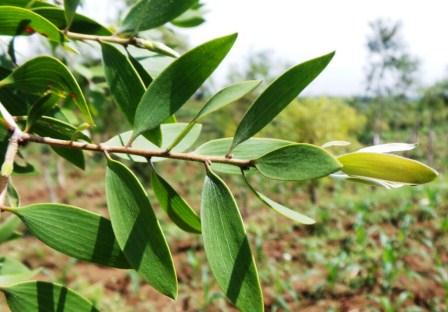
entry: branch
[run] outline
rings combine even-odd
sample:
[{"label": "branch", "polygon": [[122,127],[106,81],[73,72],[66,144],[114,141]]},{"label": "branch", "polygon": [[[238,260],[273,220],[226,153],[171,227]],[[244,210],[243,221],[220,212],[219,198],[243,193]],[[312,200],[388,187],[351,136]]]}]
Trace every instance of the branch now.
[{"label": "branch", "polygon": [[116,153],[140,156],[148,158],[157,157],[205,163],[220,163],[227,164],[239,167],[244,170],[254,166],[253,160],[233,159],[235,158],[230,159],[223,156],[214,156],[200,155],[193,153],[182,153],[162,150],[154,149],[153,150],[147,149],[139,149],[130,147],[116,146],[111,147],[100,144],[95,144],[72,141],[56,139],[52,138],[33,135],[26,133],[22,133],[20,141],[23,142],[33,142],[53,146],[85,150],[104,153]]},{"label": "branch", "polygon": [[172,49],[163,43],[141,38],[137,37],[120,37],[115,35],[109,36],[105,36],[85,34],[77,33],[68,31],[64,31],[63,34],[70,39],[74,40],[87,41],[107,42],[112,43],[119,44],[125,46],[131,45],[135,46],[139,48],[145,49],[161,54],[172,57],[178,57],[179,55],[176,51]]},{"label": "branch", "polygon": [[[4,206],[9,178],[13,170],[14,160],[17,154],[18,150],[19,142],[22,138],[23,134],[14,119],[3,105],[4,104],[0,103],[0,113],[3,118],[2,122],[12,133],[7,148],[5,155],[3,164],[1,165],[0,182],[0,207]],[[0,213],[4,210],[1,208]]]}]

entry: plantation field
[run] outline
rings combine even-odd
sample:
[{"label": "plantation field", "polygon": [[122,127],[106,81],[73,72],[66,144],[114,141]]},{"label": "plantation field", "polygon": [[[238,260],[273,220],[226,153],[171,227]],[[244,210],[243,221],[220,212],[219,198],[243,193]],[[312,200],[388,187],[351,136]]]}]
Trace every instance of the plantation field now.
[{"label": "plantation field", "polygon": [[[235,194],[246,224],[260,274],[267,311],[446,311],[448,306],[448,180],[443,176],[429,185],[391,190],[387,190],[325,179],[316,187],[317,203],[311,204],[309,196],[309,184],[271,183],[254,176],[251,181],[274,199],[315,218],[317,223],[311,226],[296,224],[272,211],[246,191],[241,180],[235,177],[225,177]],[[165,213],[152,201],[172,249],[180,283],[179,297],[176,303],[157,293],[149,286],[141,282],[137,274],[98,266],[75,260],[52,250],[25,233],[25,238],[0,245],[0,254],[20,260],[31,268],[43,268],[38,275],[39,279],[67,284],[94,302],[104,311],[234,311],[217,287],[205,260],[200,237],[180,231],[168,220]],[[65,165],[65,191],[54,186],[52,195],[43,177],[17,177],[14,182],[22,196],[23,204],[47,201],[53,199],[106,214],[103,166],[91,164],[85,173]],[[167,162],[159,170],[188,200],[198,211],[204,167]],[[0,311],[9,311],[2,300]],[[146,172],[142,166],[138,171]]]}]

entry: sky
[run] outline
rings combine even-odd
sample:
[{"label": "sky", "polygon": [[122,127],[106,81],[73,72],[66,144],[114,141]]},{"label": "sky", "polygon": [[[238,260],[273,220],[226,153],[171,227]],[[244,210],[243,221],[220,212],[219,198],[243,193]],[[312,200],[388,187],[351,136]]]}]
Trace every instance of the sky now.
[{"label": "sky", "polygon": [[[208,12],[206,16],[207,22],[200,27],[180,31],[195,45],[223,35],[238,32],[239,36],[234,47],[214,76],[218,81],[223,80],[229,67],[240,66],[253,51],[269,50],[275,59],[282,59],[291,64],[296,64],[311,58],[336,50],[336,55],[329,67],[306,90],[305,94],[352,95],[362,93],[364,86],[365,67],[367,62],[366,37],[369,30],[368,23],[379,17],[401,20],[403,24],[403,36],[408,45],[409,51],[421,60],[422,66],[420,79],[423,85],[427,85],[448,75],[448,41],[445,34],[448,29],[448,0],[377,0],[373,1],[359,0],[315,0],[311,1],[285,0],[268,1],[264,0],[203,0]],[[112,0],[85,1],[85,10],[92,16],[102,21],[108,17],[100,12],[107,12]]]}]

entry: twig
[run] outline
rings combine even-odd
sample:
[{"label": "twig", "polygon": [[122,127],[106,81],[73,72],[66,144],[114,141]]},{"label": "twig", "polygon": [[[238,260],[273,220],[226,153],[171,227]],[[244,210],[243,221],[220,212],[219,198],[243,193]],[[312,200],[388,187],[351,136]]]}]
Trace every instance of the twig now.
[{"label": "twig", "polygon": [[227,164],[239,167],[244,170],[254,165],[254,161],[234,158],[227,158],[223,156],[205,155],[201,155],[193,153],[185,153],[169,151],[158,149],[141,149],[124,146],[107,146],[103,144],[88,143],[44,137],[23,132],[19,128],[15,120],[3,106],[0,102],[0,110],[4,117],[4,123],[13,133],[10,142],[20,143],[33,142],[53,146],[86,150],[97,152],[113,154],[115,153],[141,156],[146,158],[157,157],[182,160],[206,163],[220,163]]},{"label": "twig", "polygon": [[78,40],[83,41],[87,40],[89,41],[106,42],[118,44],[125,46],[131,45],[135,46],[139,48],[145,49],[161,54],[173,57],[178,57],[179,55],[176,51],[172,49],[163,43],[141,38],[137,37],[120,37],[115,35],[109,36],[105,36],[85,34],[78,33],[67,31],[63,31],[64,35],[68,38],[74,40]]},{"label": "twig", "polygon": [[72,141],[56,139],[52,138],[33,135],[24,132],[21,137],[21,142],[32,142],[54,146],[61,147],[85,150],[104,153],[107,152],[111,154],[118,154],[116,153],[133,155],[145,157],[157,157],[205,163],[221,163],[236,166],[242,168],[243,170],[253,166],[254,164],[253,160],[247,160],[231,158],[231,159],[221,156],[215,156],[201,155],[193,153],[167,152],[165,150],[151,149],[143,149],[121,146],[105,146],[101,144],[96,144]]}]

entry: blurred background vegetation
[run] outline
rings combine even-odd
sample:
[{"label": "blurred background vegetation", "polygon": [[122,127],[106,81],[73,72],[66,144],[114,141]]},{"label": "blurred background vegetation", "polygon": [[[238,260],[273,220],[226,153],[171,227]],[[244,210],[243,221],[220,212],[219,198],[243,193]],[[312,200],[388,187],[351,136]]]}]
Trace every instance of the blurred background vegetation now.
[{"label": "blurred background vegetation", "polygon": [[[418,143],[417,148],[405,155],[426,162],[443,173],[435,182],[425,186],[388,190],[324,179],[307,183],[268,183],[261,177],[252,177],[262,190],[273,198],[315,218],[317,223],[311,226],[297,225],[262,206],[244,188],[239,177],[225,177],[235,193],[246,222],[260,273],[268,311],[448,311],[448,178],[444,175],[448,160],[448,77],[425,87],[419,82],[420,62],[409,50],[402,36],[403,23],[381,18],[370,23],[370,31],[366,36],[367,59],[364,92],[354,97],[315,96],[298,98],[259,135],[320,145],[333,140],[349,141],[352,145],[332,148],[332,153],[339,154],[368,145],[390,142]],[[232,311],[215,284],[204,259],[200,238],[180,231],[167,218],[152,200],[172,247],[180,281],[179,301],[173,302],[157,294],[148,286],[142,286],[137,275],[76,261],[51,250],[24,232],[24,239],[9,242],[0,246],[0,255],[13,256],[32,268],[43,267],[40,278],[66,283],[94,301],[105,311]],[[38,170],[40,175],[15,177],[15,183],[25,203],[48,201],[66,202],[106,214],[104,194],[104,158],[95,154],[88,158],[87,169],[83,172],[60,159],[45,146],[29,146],[25,155]],[[97,127],[91,131],[97,143],[129,128],[125,120],[112,101],[104,80],[102,67],[96,47],[84,44],[74,46],[80,54],[71,54],[36,41],[31,47],[36,51],[57,55],[71,66],[96,110]],[[225,80],[225,85],[243,79],[262,79],[265,86],[288,66],[289,60],[274,59],[268,51],[255,51],[241,67],[232,68]],[[162,164],[163,175],[198,209],[203,173],[199,165],[168,161]],[[244,112],[257,95],[257,91],[204,121],[201,140],[231,136]],[[211,95],[218,90],[212,80],[204,86],[177,116],[179,121],[188,121]],[[178,35],[173,27],[167,26],[143,35],[165,41],[180,52],[190,48],[186,37]],[[154,76],[171,61],[144,51],[130,50]],[[13,66],[14,59],[7,53],[8,42],[1,38],[0,66]],[[148,168],[134,165],[149,190]],[[7,311],[6,306],[0,302],[0,311]]]}]

